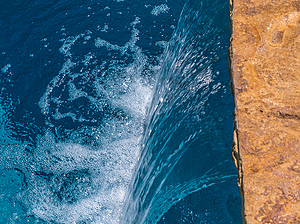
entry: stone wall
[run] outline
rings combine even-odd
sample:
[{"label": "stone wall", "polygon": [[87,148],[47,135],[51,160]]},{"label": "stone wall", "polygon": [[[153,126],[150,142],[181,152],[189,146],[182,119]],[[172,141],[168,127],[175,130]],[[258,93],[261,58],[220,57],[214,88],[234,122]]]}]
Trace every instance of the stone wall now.
[{"label": "stone wall", "polygon": [[239,184],[243,201],[243,217],[244,223],[300,223],[300,0],[231,0],[231,27],[232,31],[231,44],[229,51],[232,87],[235,103],[235,115],[233,153],[233,159],[238,170],[239,178]]}]

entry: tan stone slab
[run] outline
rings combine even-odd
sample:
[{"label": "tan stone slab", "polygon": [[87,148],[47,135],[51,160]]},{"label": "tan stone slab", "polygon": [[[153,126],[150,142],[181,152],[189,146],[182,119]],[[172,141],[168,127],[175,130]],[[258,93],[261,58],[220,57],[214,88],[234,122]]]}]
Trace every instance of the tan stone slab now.
[{"label": "tan stone slab", "polygon": [[232,0],[231,5],[231,19],[232,31],[230,51],[230,62],[232,89],[235,101],[235,122],[233,152],[233,159],[238,169],[239,177],[239,183],[243,200],[243,209],[244,223],[300,223],[300,0]]}]

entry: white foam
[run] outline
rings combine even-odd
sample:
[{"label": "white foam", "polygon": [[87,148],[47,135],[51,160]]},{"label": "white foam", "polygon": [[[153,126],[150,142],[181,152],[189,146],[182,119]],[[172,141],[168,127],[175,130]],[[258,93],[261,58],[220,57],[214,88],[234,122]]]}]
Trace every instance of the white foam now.
[{"label": "white foam", "polygon": [[[135,162],[138,156],[139,144],[140,139],[134,135],[130,135],[124,139],[108,142],[98,150],[92,149],[88,146],[84,146],[72,143],[55,143],[55,137],[49,132],[39,139],[39,144],[30,160],[27,159],[27,164],[23,164],[31,175],[27,175],[28,190],[20,194],[20,200],[29,208],[31,213],[38,217],[48,221],[53,220],[60,223],[74,223],[78,221],[88,219],[93,223],[118,223],[119,215],[125,194]],[[74,198],[78,200],[73,203],[60,202],[53,192],[60,189],[55,182],[56,178],[74,171],[75,170],[87,170],[90,180],[90,186],[84,186],[84,189],[76,188],[77,193]],[[52,176],[50,181],[43,177],[37,175],[32,171],[39,171]],[[75,191],[71,187],[70,191]]]},{"label": "white foam", "polygon": [[7,73],[10,68],[11,68],[11,64],[7,64],[0,70],[4,73]]},{"label": "white foam", "polygon": [[165,13],[169,13],[167,12],[171,9],[166,5],[168,4],[162,4],[158,6],[156,6],[152,9],[151,14],[157,16],[160,14]]},{"label": "white foam", "polygon": [[107,32],[108,28],[109,28],[108,24],[105,24],[101,30],[101,32]]},{"label": "white foam", "polygon": [[132,28],[131,37],[129,41],[124,44],[126,45],[122,46],[111,44],[107,41],[100,38],[97,38],[95,41],[95,46],[99,48],[101,47],[105,47],[109,50],[116,50],[123,54],[127,52],[128,49],[136,53],[137,54],[141,52],[141,50],[137,45],[136,47],[136,43],[139,39],[138,34],[139,36],[139,31],[140,30],[136,29],[136,25],[140,23],[140,18],[138,17],[136,17],[134,21],[131,24]]},{"label": "white foam", "polygon": [[[136,27],[140,22],[138,16],[131,24],[131,37],[124,45],[120,46],[100,38],[92,38],[92,34],[89,30],[77,35],[68,37],[63,33],[62,45],[59,50],[65,60],[58,74],[50,81],[38,103],[49,129],[43,136],[38,136],[36,140],[37,144],[32,153],[26,152],[26,144],[12,139],[13,132],[9,127],[9,115],[7,111],[0,107],[0,166],[4,169],[20,168],[26,177],[27,189],[18,195],[18,200],[28,209],[27,213],[47,222],[68,223],[77,223],[82,222],[100,224],[110,224],[119,223],[119,218],[124,198],[135,164],[139,157],[141,140],[143,132],[143,123],[145,119],[147,107],[151,100],[153,89],[152,85],[155,74],[161,69],[159,65],[152,65],[148,63],[149,59],[136,44],[139,39],[139,31]],[[72,49],[78,45],[80,39],[83,43],[95,41],[95,48],[103,48],[131,58],[132,62],[127,64],[123,61],[109,59],[103,62],[98,62],[95,54],[92,50],[79,59],[73,56]],[[69,117],[75,123],[83,124],[74,130],[69,130],[68,137],[62,137],[59,132],[60,127],[55,123]],[[101,121],[97,120],[97,116],[89,116],[93,112],[103,112],[107,106],[109,110]],[[82,111],[72,104],[83,98],[87,104]],[[10,67],[9,63],[1,72],[7,72]],[[85,135],[94,143],[85,142]],[[89,84],[89,90],[83,87]],[[47,41],[46,37],[40,41]],[[66,31],[63,26],[61,31]],[[84,124],[88,122],[90,126]]]},{"label": "white foam", "polygon": [[[76,46],[77,40],[91,41],[91,33],[87,32],[60,40],[63,44],[59,51],[65,56],[65,61],[58,75],[50,81],[38,104],[42,113],[48,117],[47,123],[52,129],[37,139],[38,143],[31,156],[27,155],[25,160],[16,160],[25,171],[28,189],[19,195],[20,200],[28,209],[28,213],[49,222],[54,221],[60,223],[76,223],[83,221],[90,223],[114,224],[119,222],[119,217],[122,207],[125,194],[136,162],[140,153],[140,143],[143,132],[143,124],[146,114],[146,109],[152,97],[152,84],[144,79],[146,68],[151,70],[150,73],[157,73],[160,67],[148,65],[148,58],[136,44],[139,38],[139,32],[135,26],[141,21],[137,17],[131,24],[132,30],[130,39],[122,46],[110,43],[100,38],[96,38],[95,43],[96,48],[105,48],[110,51],[117,51],[121,55],[126,55],[133,58],[133,62],[129,64],[119,61],[107,61],[97,66],[92,71],[83,69],[95,63],[96,59],[95,54],[89,52],[78,62],[73,62],[72,48]],[[93,127],[85,126],[71,131],[68,138],[61,140],[57,139],[56,125],[51,123],[69,117],[75,122],[98,122],[93,118],[89,116],[89,112],[103,111],[105,106],[109,106],[111,110],[121,111],[121,116],[113,116],[103,117],[99,127]],[[79,99],[87,100],[89,106],[84,109],[84,114],[75,108],[62,112],[61,108],[67,103],[71,104]],[[96,144],[81,144],[84,140],[83,133]],[[85,66],[79,72],[71,72],[81,64]],[[94,92],[92,93],[82,87],[87,83]],[[67,95],[63,97],[59,92],[62,87]],[[79,81],[81,85],[76,84],[75,80]]]},{"label": "white foam", "polygon": [[60,49],[59,50],[60,52],[66,56],[71,57],[71,53],[70,50],[71,48],[74,44],[79,38],[84,36],[84,34],[80,34],[76,36],[71,36],[65,39],[61,39],[61,43],[63,41],[64,43]]}]

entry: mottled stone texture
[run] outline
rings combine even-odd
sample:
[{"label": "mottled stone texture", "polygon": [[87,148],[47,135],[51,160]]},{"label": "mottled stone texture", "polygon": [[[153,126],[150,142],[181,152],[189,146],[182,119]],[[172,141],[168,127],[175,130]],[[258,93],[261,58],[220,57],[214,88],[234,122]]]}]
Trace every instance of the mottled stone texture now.
[{"label": "mottled stone texture", "polygon": [[231,25],[232,31],[230,51],[230,65],[233,95],[235,100],[235,116],[233,154],[233,159],[238,170],[241,193],[243,200],[243,213],[244,223],[250,224],[255,223],[300,223],[300,0],[232,0],[231,5]]}]

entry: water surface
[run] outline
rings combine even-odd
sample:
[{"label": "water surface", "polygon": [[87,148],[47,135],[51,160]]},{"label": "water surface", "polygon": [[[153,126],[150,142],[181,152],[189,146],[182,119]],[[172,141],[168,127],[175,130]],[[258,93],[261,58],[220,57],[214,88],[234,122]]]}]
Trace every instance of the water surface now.
[{"label": "water surface", "polygon": [[208,0],[172,1],[159,0],[151,1],[120,0],[82,1],[51,0],[45,1],[31,0],[27,1],[17,0],[9,2],[1,2],[0,63],[0,194],[0,219],[2,223],[170,223],[241,223],[240,201],[236,171],[231,161],[231,152],[233,113],[233,100],[230,94],[227,55],[230,32],[229,25],[229,5],[225,0],[212,1]]}]

